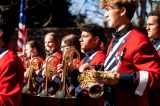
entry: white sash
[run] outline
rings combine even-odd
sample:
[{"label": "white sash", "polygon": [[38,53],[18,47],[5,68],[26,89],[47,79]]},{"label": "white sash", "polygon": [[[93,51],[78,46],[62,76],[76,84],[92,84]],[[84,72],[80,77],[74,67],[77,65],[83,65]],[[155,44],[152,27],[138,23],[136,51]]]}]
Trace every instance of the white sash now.
[{"label": "white sash", "polygon": [[[121,47],[121,45],[125,43],[125,39],[130,32],[132,31],[129,31],[128,33],[119,39],[118,43],[115,44],[112,50],[109,52],[109,55],[107,57],[104,63],[104,68],[105,70],[108,70],[109,68],[114,62],[116,60],[116,57],[115,56],[113,56],[115,54],[115,52],[117,52],[118,50]],[[116,54],[117,54],[117,53]]]},{"label": "white sash", "polygon": [[99,51],[97,51],[90,56],[89,57],[86,61],[86,63],[90,63],[91,61],[97,53]]},{"label": "white sash", "polygon": [[0,53],[0,58],[2,58],[8,51],[7,49],[6,51],[1,54]]}]

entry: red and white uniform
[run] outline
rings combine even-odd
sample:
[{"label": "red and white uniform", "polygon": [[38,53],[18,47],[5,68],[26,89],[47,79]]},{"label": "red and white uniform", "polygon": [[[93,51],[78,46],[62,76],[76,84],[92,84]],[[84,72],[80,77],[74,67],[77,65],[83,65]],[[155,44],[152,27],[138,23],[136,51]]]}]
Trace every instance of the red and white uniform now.
[{"label": "red and white uniform", "polygon": [[156,39],[152,41],[153,46],[154,46],[158,53],[158,54],[160,58],[160,39]]},{"label": "red and white uniform", "polygon": [[[103,52],[104,51],[99,50],[97,51],[91,55],[89,57],[90,60],[86,63],[89,63],[91,65],[99,65],[103,64],[104,61],[106,56],[105,55]],[[85,63],[83,58],[80,63],[80,66],[84,64]]]},{"label": "red and white uniform", "polygon": [[[58,51],[50,55],[56,56],[48,60],[49,63],[52,62],[53,62],[54,67],[56,68],[59,63],[62,59],[62,56],[61,52]],[[46,63],[46,61],[47,57],[44,62],[44,66]],[[51,63],[51,64],[52,64],[53,63]]]},{"label": "red and white uniform", "polygon": [[20,106],[21,98],[22,86],[23,82],[23,78],[24,68],[22,62],[18,56],[12,51],[11,50],[7,50],[0,54],[0,106]]},{"label": "red and white uniform", "polygon": [[[149,91],[148,95],[149,95],[150,106],[160,106],[160,101],[159,103],[160,95],[160,89],[158,88],[156,89],[152,89],[154,90]],[[160,39],[155,39],[151,41],[154,47],[157,51],[160,58]]]},{"label": "red and white uniform", "polygon": [[[120,73],[120,75],[119,84],[115,87],[113,87],[114,91],[115,102],[115,106],[148,106],[148,102],[147,91],[145,90],[154,88],[158,86],[160,82],[160,64],[157,52],[156,51],[152,45],[147,37],[138,31],[134,29],[130,30],[128,33],[119,39],[119,45],[118,43],[113,47],[111,47],[113,42],[113,39],[110,44],[109,49],[107,56],[107,58],[104,64],[105,68],[105,70],[109,70],[113,71],[112,69],[116,67],[112,67],[110,66],[115,66],[118,64],[112,65],[108,65],[112,63],[114,63],[114,58],[116,61],[116,57],[118,57],[123,51],[125,48],[125,52],[119,68],[118,69],[118,73]],[[113,58],[112,54],[115,50],[116,51],[116,52]],[[112,57],[110,61],[109,58]]]}]

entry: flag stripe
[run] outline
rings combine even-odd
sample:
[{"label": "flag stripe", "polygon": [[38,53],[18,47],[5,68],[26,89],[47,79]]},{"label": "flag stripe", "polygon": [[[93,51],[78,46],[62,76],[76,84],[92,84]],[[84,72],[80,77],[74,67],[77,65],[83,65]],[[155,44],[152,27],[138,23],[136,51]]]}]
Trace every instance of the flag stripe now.
[{"label": "flag stripe", "polygon": [[18,32],[17,47],[17,52],[20,53],[24,53],[24,48],[26,40],[27,34],[27,29],[25,23],[26,25],[25,21],[26,23],[26,4],[25,6],[26,2],[25,4],[26,0],[21,0],[20,2],[20,6],[19,21],[19,27]]}]

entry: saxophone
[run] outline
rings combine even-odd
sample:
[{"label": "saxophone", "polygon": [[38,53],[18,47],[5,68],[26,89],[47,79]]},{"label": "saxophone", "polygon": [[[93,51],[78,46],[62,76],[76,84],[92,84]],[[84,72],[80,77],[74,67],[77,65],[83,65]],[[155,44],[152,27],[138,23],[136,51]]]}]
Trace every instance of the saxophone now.
[{"label": "saxophone", "polygon": [[[55,97],[60,98],[75,98],[69,94],[70,93],[66,91],[67,86],[66,81],[67,77],[68,79],[68,74],[69,68],[71,65],[72,68],[73,64],[73,55],[77,55],[78,63],[79,66],[80,64],[80,55],[78,51],[74,48],[70,48],[72,49],[66,50],[68,51],[64,54],[62,63],[63,65],[63,71],[61,75],[61,83],[60,88],[56,93]],[[70,65],[70,66],[68,66],[68,62]]]},{"label": "saxophone", "polygon": [[94,69],[90,70],[88,70],[84,72],[78,76],[78,79],[80,83],[80,87],[83,89],[87,90],[90,97],[95,98],[97,98],[103,95],[104,91],[103,92],[103,87],[104,83],[108,85],[116,85],[118,83],[119,79],[119,74],[117,72],[105,71],[97,71]]},{"label": "saxophone", "polygon": [[[94,69],[89,70],[85,71],[78,76],[78,79],[80,83],[80,87],[83,89],[87,90],[90,97],[95,98],[97,98],[103,95],[104,91],[103,92],[103,87],[104,83],[108,85],[114,85],[118,84],[119,78],[119,74],[117,72],[119,69],[121,65],[121,62],[124,57],[126,50],[126,48],[124,48],[122,52],[120,54],[118,59],[118,63],[112,70],[108,71],[97,71]],[[99,82],[103,82],[103,84],[101,83]]]},{"label": "saxophone", "polygon": [[93,98],[97,98],[103,95],[104,91],[103,90],[103,84],[98,83],[97,80],[98,77],[102,77],[100,75],[101,72],[99,70],[98,74],[94,69],[90,70],[87,70],[89,71],[84,72],[78,76],[78,80],[80,83],[80,87],[83,89],[88,91],[89,96]]}]

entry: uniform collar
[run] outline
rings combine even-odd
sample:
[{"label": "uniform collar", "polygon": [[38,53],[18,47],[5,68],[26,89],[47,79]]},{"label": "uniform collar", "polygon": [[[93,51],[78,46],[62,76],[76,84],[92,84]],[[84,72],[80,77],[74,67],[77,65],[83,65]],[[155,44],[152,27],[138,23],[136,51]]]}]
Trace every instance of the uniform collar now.
[{"label": "uniform collar", "polygon": [[46,55],[49,56],[57,52],[57,50],[54,50],[50,52],[48,51],[46,51]]},{"label": "uniform collar", "polygon": [[0,55],[6,51],[7,50],[9,49],[5,48],[0,48]]},{"label": "uniform collar", "polygon": [[86,56],[90,56],[96,52],[97,51],[99,50],[96,48],[95,48],[89,51],[85,52]]},{"label": "uniform collar", "polygon": [[157,44],[155,43],[160,42],[160,39],[153,39],[151,40],[152,44]]},{"label": "uniform collar", "polygon": [[133,25],[131,24],[128,25],[121,30],[117,32],[115,32],[112,34],[113,38],[117,38],[118,39],[122,37],[128,33],[129,31],[133,29]]}]

